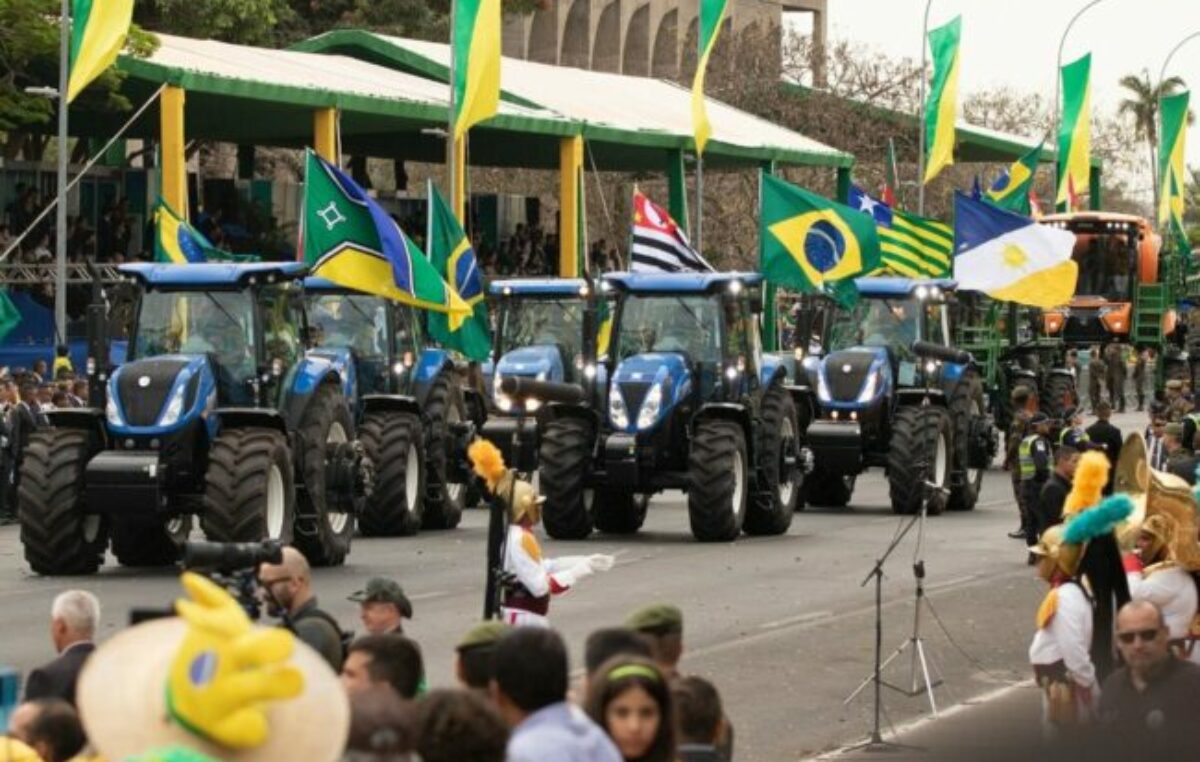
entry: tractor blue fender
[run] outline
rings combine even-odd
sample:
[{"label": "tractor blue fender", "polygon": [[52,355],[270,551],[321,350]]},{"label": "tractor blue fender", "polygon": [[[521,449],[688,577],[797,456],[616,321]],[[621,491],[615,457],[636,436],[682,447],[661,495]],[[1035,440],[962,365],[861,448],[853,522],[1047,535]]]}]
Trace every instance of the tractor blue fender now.
[{"label": "tractor blue fender", "polygon": [[318,358],[327,360],[338,374],[342,382],[342,391],[346,398],[352,400],[357,399],[358,384],[357,369],[352,350],[348,347],[321,347],[312,349],[306,353],[306,357]]},{"label": "tractor blue fender", "polygon": [[777,380],[786,380],[788,377],[788,368],[785,359],[775,354],[764,354],[761,359],[759,371],[760,383],[763,388],[768,388]]},{"label": "tractor blue fender", "polygon": [[88,431],[96,445],[100,445],[108,440],[104,424],[104,414],[101,410],[94,408],[65,408],[47,411],[44,414],[48,420],[50,425],[56,428],[80,430]]},{"label": "tractor blue fender", "polygon": [[705,420],[718,419],[731,421],[742,428],[747,449],[748,462],[753,463],[755,442],[754,431],[750,411],[746,406],[739,403],[725,402],[717,403],[704,403],[692,417],[690,429],[693,434],[697,424]]},{"label": "tractor blue fender", "polygon": [[219,429],[252,427],[265,428],[277,430],[285,435],[289,433],[288,425],[283,415],[279,411],[267,408],[239,407],[216,408],[212,416]]},{"label": "tractor blue fender", "polygon": [[420,406],[414,397],[406,395],[378,394],[363,395],[361,402],[362,414],[366,414],[379,411],[395,411],[409,413],[420,416]]},{"label": "tractor blue fender", "polygon": [[[212,368],[205,355],[162,355],[143,362],[176,361],[180,365],[152,425],[134,425],[129,423],[126,408],[120,389],[127,376],[137,376],[146,367],[141,360],[127,363],[116,369],[108,380],[106,416],[108,429],[113,436],[162,436],[178,431],[199,418],[207,420],[216,403],[216,383]],[[151,383],[149,376],[143,376],[135,383],[138,388]]]},{"label": "tractor blue fender", "polygon": [[[284,379],[285,393],[281,413],[289,429],[293,430],[299,427],[305,411],[317,390],[326,385],[330,385],[345,395],[346,384],[333,358],[307,353]],[[349,351],[345,350],[346,367],[352,369],[353,364],[349,362]],[[354,399],[347,396],[348,401]]]},{"label": "tractor blue fender", "polygon": [[439,348],[428,347],[423,349],[418,357],[413,373],[414,390],[418,401],[423,405],[425,397],[433,383],[444,370],[453,367],[453,359],[447,350]]}]

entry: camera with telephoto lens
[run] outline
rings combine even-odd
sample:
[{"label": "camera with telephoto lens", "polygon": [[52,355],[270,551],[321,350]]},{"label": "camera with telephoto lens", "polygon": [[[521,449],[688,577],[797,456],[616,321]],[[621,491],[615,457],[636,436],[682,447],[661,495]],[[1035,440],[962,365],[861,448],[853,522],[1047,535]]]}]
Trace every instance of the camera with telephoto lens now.
[{"label": "camera with telephoto lens", "polygon": [[[184,570],[202,574],[231,594],[253,622],[261,618],[261,603],[257,574],[258,568],[262,563],[278,564],[282,562],[283,543],[273,540],[265,540],[257,543],[229,543],[198,541],[189,541],[184,544],[182,554],[182,566]],[[131,625],[153,619],[176,616],[173,607],[161,608],[133,608],[128,619]]]}]

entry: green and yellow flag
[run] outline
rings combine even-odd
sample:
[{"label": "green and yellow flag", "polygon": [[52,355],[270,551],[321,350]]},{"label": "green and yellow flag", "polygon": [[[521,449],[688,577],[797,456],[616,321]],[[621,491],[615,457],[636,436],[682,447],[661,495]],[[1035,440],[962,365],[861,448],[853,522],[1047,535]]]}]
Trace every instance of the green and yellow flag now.
[{"label": "green and yellow flag", "polygon": [[131,23],[133,0],[73,0],[67,102],[71,102],[91,82],[112,65],[123,46]]},{"label": "green and yellow flag", "polygon": [[944,167],[953,164],[960,56],[961,20],[961,15],[943,26],[929,32],[929,43],[933,56],[934,70],[930,94],[925,106],[925,119],[926,163],[923,182],[928,183],[937,176]]},{"label": "green and yellow flag", "polygon": [[946,224],[936,220],[892,209],[890,225],[878,224],[878,233],[880,240],[881,258],[884,265],[902,276],[914,278],[937,278],[950,277],[953,257],[953,230]]},{"label": "green and yellow flag", "polygon": [[1185,92],[1163,97],[1160,105],[1161,125],[1158,157],[1159,199],[1158,220],[1162,229],[1168,225],[1182,228],[1185,144],[1188,116],[1189,92]]},{"label": "green and yellow flag", "polygon": [[501,55],[501,0],[456,0],[451,38],[454,71],[453,92],[454,97],[453,134],[455,140],[460,139],[471,126],[489,118],[497,113],[499,104]]},{"label": "green and yellow flag", "polygon": [[434,185],[429,181],[429,209],[427,251],[430,261],[443,279],[473,311],[472,315],[463,317],[431,312],[428,317],[429,334],[444,347],[457,350],[471,360],[484,361],[488,359],[491,349],[491,338],[482,275],[475,253],[467,235]]},{"label": "green and yellow flag", "polygon": [[850,207],[835,202],[764,173],[761,178],[760,269],[769,282],[803,292],[825,291],[836,282],[854,278],[878,268],[881,260],[880,245],[874,218]]},{"label": "green and yellow flag", "polygon": [[1024,216],[1030,216],[1031,210],[1029,191],[1032,187],[1040,157],[1042,147],[1040,143],[1015,162],[992,186],[985,195],[985,199],[990,203],[1001,208],[1018,213]]},{"label": "green and yellow flag", "polygon": [[706,109],[704,87],[707,65],[726,16],[729,0],[700,0],[699,11],[699,57],[692,88],[692,118],[696,151],[698,155],[702,154],[712,132]]},{"label": "green and yellow flag", "polygon": [[1062,121],[1059,127],[1058,144],[1058,187],[1056,191],[1056,203],[1071,203],[1073,197],[1081,196],[1089,186],[1090,154],[1090,67],[1091,59],[1090,53],[1062,67],[1061,72],[1062,94]]}]

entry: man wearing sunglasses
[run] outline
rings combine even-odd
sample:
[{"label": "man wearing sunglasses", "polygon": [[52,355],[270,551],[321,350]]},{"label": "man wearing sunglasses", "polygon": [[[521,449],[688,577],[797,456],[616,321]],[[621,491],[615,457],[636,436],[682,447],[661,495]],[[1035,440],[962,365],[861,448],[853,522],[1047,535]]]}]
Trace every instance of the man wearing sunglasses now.
[{"label": "man wearing sunglasses", "polygon": [[1200,667],[1177,658],[1172,652],[1168,630],[1161,612],[1154,603],[1144,600],[1134,600],[1119,609],[1116,624],[1118,646],[1126,666],[1116,671],[1104,682],[1101,694],[1100,716],[1109,731],[1103,735],[1107,749],[1117,751],[1111,744],[1116,744],[1132,758],[1160,760],[1194,758],[1197,744],[1195,728],[1200,727]]}]

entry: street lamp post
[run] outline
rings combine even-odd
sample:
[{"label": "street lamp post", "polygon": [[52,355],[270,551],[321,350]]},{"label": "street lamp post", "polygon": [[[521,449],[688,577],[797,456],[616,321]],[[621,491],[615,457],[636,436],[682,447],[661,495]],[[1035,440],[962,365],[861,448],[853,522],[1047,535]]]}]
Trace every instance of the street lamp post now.
[{"label": "street lamp post", "polygon": [[1066,40],[1073,26],[1086,11],[1098,4],[1103,0],[1092,0],[1072,17],[1064,31],[1058,47],[1055,72],[1055,90],[1053,124],[1051,134],[1055,149],[1055,160],[1052,174],[1053,182],[1054,205],[1057,209],[1058,190],[1059,184],[1058,165],[1061,158],[1058,154],[1059,141],[1058,137],[1061,102],[1061,80],[1062,58]]},{"label": "street lamp post", "polygon": [[[1163,85],[1165,81],[1169,65],[1176,52],[1188,42],[1194,39],[1200,38],[1200,31],[1196,31],[1183,38],[1179,43],[1175,45],[1167,55],[1160,70],[1155,92],[1157,100],[1156,113],[1156,119],[1158,123],[1158,132],[1160,139],[1163,134],[1162,109]],[[1157,167],[1152,165],[1151,170],[1154,180],[1154,216],[1159,216],[1160,195],[1162,179],[1157,176]]]},{"label": "street lamp post", "polygon": [[70,7],[69,0],[62,0],[60,23],[60,65],[58,95],[58,125],[57,177],[58,199],[56,214],[55,323],[56,343],[67,344],[66,305],[67,187],[68,137],[68,107],[67,96],[69,72]]}]

